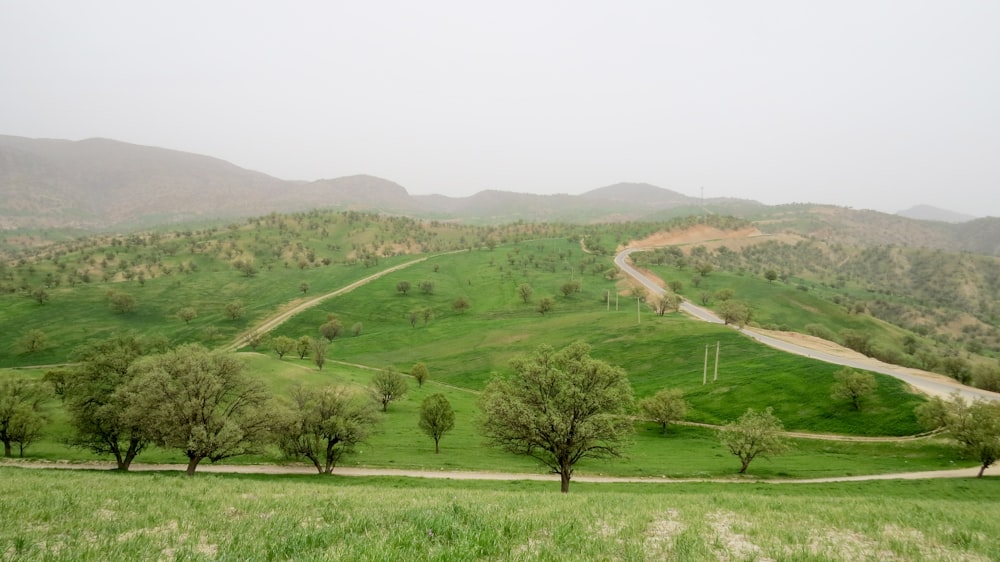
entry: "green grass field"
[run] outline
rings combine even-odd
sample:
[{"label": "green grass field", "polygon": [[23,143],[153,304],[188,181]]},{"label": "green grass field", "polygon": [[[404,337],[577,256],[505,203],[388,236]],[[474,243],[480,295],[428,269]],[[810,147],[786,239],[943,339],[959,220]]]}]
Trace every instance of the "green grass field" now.
[{"label": "green grass field", "polygon": [[0,469],[0,556],[5,560],[364,560],[770,560],[795,561],[983,561],[1000,559],[999,522],[987,515],[1000,499],[1000,479],[945,481],[891,481],[813,485],[705,484],[578,484],[568,496],[544,482],[487,482],[355,477],[206,475],[193,479],[172,473],[115,473],[99,471]]}]

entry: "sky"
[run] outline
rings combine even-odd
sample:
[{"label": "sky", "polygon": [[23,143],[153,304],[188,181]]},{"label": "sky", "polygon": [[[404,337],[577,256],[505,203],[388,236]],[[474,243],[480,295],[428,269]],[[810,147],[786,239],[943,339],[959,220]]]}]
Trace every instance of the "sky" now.
[{"label": "sky", "polygon": [[692,196],[746,198],[769,204],[810,202],[894,212],[922,203],[976,216],[1000,216],[1000,3],[994,0],[738,1],[455,1],[214,1],[0,0],[0,134],[77,140],[100,137],[209,155],[284,179],[311,180],[367,173],[397,182],[413,194],[470,195],[485,189],[533,193],[581,193],[618,182],[645,182]]}]

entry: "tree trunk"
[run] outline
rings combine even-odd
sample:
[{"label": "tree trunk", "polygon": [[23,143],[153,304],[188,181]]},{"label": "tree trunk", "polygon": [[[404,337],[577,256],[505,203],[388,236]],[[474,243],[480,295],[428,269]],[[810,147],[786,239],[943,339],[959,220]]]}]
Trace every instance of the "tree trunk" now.
[{"label": "tree trunk", "polygon": [[984,463],[981,467],[978,473],[977,478],[981,478],[983,475],[985,470],[989,465]]},{"label": "tree trunk", "polygon": [[197,456],[193,457],[189,457],[189,462],[187,466],[186,472],[187,476],[194,477],[196,469],[203,457]]},{"label": "tree trunk", "polygon": [[563,465],[560,472],[561,484],[561,493],[568,493],[571,475],[571,467]]},{"label": "tree trunk", "polygon": [[741,468],[739,472],[741,474],[745,474],[752,459],[750,458],[746,458],[748,459],[741,459],[741,464],[742,464]]},{"label": "tree trunk", "polygon": [[435,440],[435,454],[439,454],[439,437],[435,437],[434,442]]},{"label": "tree trunk", "polygon": [[10,458],[8,457],[12,457],[12,453],[11,442],[10,440],[5,440],[3,441],[4,445],[4,456]]},{"label": "tree trunk", "polygon": [[139,439],[130,439],[128,451],[127,450],[123,461],[119,462],[118,469],[122,471],[128,471],[132,462],[142,448],[142,446]]}]

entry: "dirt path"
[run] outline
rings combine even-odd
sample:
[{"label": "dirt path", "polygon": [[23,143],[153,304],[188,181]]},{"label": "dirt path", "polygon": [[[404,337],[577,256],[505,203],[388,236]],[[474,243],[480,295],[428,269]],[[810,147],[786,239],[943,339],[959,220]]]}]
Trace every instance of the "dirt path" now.
[{"label": "dirt path", "polygon": [[[619,477],[596,475],[573,475],[573,482],[610,483],[644,483],[659,484],[700,482],[723,483],[759,483],[792,484],[825,483],[879,480],[900,480],[951,478],[974,478],[978,473],[979,467],[972,467],[948,470],[802,479],[761,479],[750,476],[722,478]],[[555,474],[460,471],[350,467],[339,467],[334,470],[335,476],[429,478],[438,479],[469,480],[520,481],[525,480],[559,482],[559,476]],[[203,464],[198,467],[198,473],[281,475],[319,475],[312,466],[301,464],[277,465],[229,465]],[[113,463],[92,461],[79,463],[2,460],[0,466],[31,469],[110,470],[116,468]],[[156,471],[169,471],[184,472],[187,466],[183,464],[147,464],[133,463],[130,470],[135,472]]]},{"label": "dirt path", "polygon": [[432,256],[426,256],[391,267],[359,280],[337,290],[318,296],[296,305],[265,320],[247,332],[237,337],[233,342],[222,348],[225,351],[234,351],[246,345],[250,333],[257,333],[263,335],[279,326],[293,316],[318,305],[328,299],[348,293],[364,285],[391,273],[411,266],[426,260]]}]

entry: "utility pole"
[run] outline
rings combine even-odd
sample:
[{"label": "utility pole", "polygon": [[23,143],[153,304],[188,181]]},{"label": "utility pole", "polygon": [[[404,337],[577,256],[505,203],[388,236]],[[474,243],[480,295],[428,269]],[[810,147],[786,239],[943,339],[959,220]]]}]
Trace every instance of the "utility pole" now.
[{"label": "utility pole", "polygon": [[641,323],[641,313],[640,304],[641,300],[639,296],[637,296],[637,324]]},{"label": "utility pole", "polygon": [[619,296],[617,292],[616,293],[616,311],[620,310],[619,309]]},{"label": "utility pole", "polygon": [[717,345],[715,361],[713,381],[717,381],[718,377],[718,369],[719,357],[720,343],[721,342],[717,341]]},{"label": "utility pole", "polygon": [[707,365],[709,345],[707,343],[705,349],[705,354],[703,374],[703,385],[707,384]]},{"label": "utility pole", "polygon": [[606,292],[606,296],[607,310],[610,311],[610,292],[608,289]]}]

